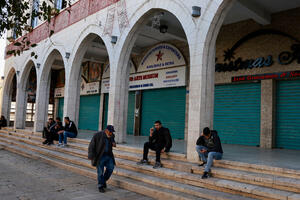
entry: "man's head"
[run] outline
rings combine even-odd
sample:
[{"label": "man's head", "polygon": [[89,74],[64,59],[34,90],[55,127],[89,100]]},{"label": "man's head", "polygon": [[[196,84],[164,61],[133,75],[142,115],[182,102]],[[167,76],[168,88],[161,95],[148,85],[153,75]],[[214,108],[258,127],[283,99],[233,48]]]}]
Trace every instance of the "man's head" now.
[{"label": "man's head", "polygon": [[158,120],[159,121],[155,121],[154,126],[155,129],[158,130],[162,127],[162,123]]},{"label": "man's head", "polygon": [[114,127],[113,125],[107,125],[106,129],[105,130],[106,135],[109,137],[111,137],[114,132],[115,132]]},{"label": "man's head", "polygon": [[49,118],[48,121],[50,123],[52,123],[54,121],[53,118]]},{"label": "man's head", "polygon": [[67,125],[68,123],[69,125],[70,121],[69,117],[64,117],[64,121]]},{"label": "man's head", "polygon": [[60,117],[56,117],[56,122],[61,122],[61,118]]},{"label": "man's head", "polygon": [[206,126],[203,130],[203,136],[207,138],[209,138],[211,134],[211,132],[209,128],[207,127]]}]

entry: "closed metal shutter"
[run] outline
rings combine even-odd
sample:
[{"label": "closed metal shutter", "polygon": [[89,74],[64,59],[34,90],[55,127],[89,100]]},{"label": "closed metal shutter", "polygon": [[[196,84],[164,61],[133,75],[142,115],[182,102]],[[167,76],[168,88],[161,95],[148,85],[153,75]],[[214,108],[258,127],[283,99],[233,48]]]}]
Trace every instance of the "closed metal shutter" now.
[{"label": "closed metal shutter", "polygon": [[78,124],[79,129],[86,130],[92,130],[96,131],[98,130],[99,120],[99,112],[100,100],[100,96],[99,94],[97,95],[81,96],[80,99],[79,121],[79,126]]},{"label": "closed metal shutter", "polygon": [[64,106],[64,98],[59,98],[58,101],[58,111],[57,116],[61,118],[62,122],[63,120],[63,116],[64,118],[63,114]]},{"label": "closed metal shutter", "polygon": [[[131,91],[133,92],[129,92],[128,99],[128,108],[127,125],[127,133],[131,135],[133,134],[134,130],[134,118],[135,100],[135,92]],[[105,129],[107,125],[108,108],[109,98],[109,94],[107,93],[105,94],[104,95],[104,108],[103,125],[103,129]]]},{"label": "closed metal shutter", "polygon": [[276,107],[276,148],[296,149],[300,149],[300,80],[294,80],[292,81],[281,81],[277,82]]},{"label": "closed metal shutter", "polygon": [[258,146],[260,143],[260,133],[261,91],[261,83],[248,83],[250,84],[226,85],[215,86],[214,118],[214,129],[218,131],[220,138],[223,143],[232,144],[236,144],[254,146]]},{"label": "closed metal shutter", "polygon": [[156,120],[160,120],[165,128],[169,128],[171,135],[173,139],[184,139],[185,123],[186,94],[186,87],[180,87],[178,88],[171,88],[163,89],[147,90],[143,91],[142,96],[141,134],[141,135],[145,136],[149,136],[149,130],[153,125]]}]

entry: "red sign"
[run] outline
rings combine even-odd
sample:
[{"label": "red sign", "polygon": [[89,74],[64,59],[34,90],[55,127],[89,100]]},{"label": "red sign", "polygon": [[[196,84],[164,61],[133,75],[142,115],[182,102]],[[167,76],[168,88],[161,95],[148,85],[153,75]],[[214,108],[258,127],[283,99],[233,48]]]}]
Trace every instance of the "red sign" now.
[{"label": "red sign", "polygon": [[295,78],[300,78],[300,71],[294,71],[290,72],[286,72],[272,73],[256,75],[240,76],[236,77],[232,77],[232,82],[239,82],[248,81],[259,80],[274,79],[278,79]]}]

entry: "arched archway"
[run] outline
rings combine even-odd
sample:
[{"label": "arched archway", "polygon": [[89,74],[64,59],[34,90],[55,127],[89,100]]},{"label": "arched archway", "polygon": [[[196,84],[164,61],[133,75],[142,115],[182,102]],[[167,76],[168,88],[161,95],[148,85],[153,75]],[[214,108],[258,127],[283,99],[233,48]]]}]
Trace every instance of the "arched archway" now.
[{"label": "arched archway", "polygon": [[[35,127],[35,131],[42,131],[45,125],[48,118],[54,118],[59,116],[56,115],[55,108],[58,106],[64,106],[62,105],[55,105],[59,102],[55,95],[55,89],[60,87],[60,90],[63,90],[65,82],[65,61],[60,51],[56,49],[51,49],[50,53],[46,57],[45,61],[43,65],[41,76],[39,82],[37,96],[37,111]],[[60,92],[60,98],[63,98],[63,92]]]},{"label": "arched archway", "polygon": [[82,35],[82,37],[75,46],[70,59],[72,64],[71,68],[69,70],[68,76],[66,84],[65,97],[64,116],[68,116],[73,121],[74,121],[77,127],[86,133],[83,137],[89,132],[88,130],[96,131],[101,127],[99,119],[101,105],[100,98],[100,84],[104,62],[105,63],[109,62],[109,53],[106,44],[96,32],[93,27],[89,27]]},{"label": "arched archway", "polygon": [[[111,62],[113,67],[111,69],[111,84],[109,104],[109,123],[115,125],[119,133],[116,140],[121,143],[126,141],[127,123],[128,99],[128,89],[131,84],[129,81],[129,60],[133,58],[137,57],[136,62],[138,74],[143,75],[153,72],[157,73],[161,77],[152,79],[159,80],[168,69],[179,67],[183,67],[182,75],[178,70],[176,76],[182,77],[184,84],[164,85],[163,81],[157,87],[147,86],[151,81],[144,84],[141,80],[141,87],[134,89],[131,86],[131,90],[136,92],[136,101],[141,101],[141,105],[135,108],[135,123],[138,127],[134,125],[136,130],[134,135],[149,135],[149,131],[155,120],[161,119],[165,125],[170,127],[173,131],[174,138],[184,139],[187,132],[186,121],[186,108],[188,108],[186,101],[188,86],[185,73],[189,74],[189,62],[190,58],[189,49],[189,30],[186,26],[186,22],[190,20],[190,25],[194,24],[190,17],[186,15],[186,12],[178,12],[178,10],[185,10],[186,8],[174,3],[174,7],[168,8],[164,4],[157,1],[154,8],[147,4],[142,9],[137,11],[132,18],[133,25],[121,35],[117,45],[119,45],[115,53],[117,59]],[[157,102],[157,107],[152,107],[155,114],[153,117],[146,117],[146,109],[149,104],[150,108],[150,96],[155,95],[155,99],[163,93],[173,94],[181,100],[179,111],[177,114],[184,117],[178,117],[179,120],[173,124],[169,122],[170,117],[162,117],[166,113],[171,112],[175,102],[170,100],[171,96],[167,95],[165,99]],[[186,62],[185,68],[182,64],[173,63],[168,66],[169,57],[172,53],[167,51],[171,49],[179,49],[183,52]],[[141,60],[148,59],[146,55],[148,50],[164,56],[150,60],[155,67],[141,70]],[[170,102],[160,114],[157,109],[161,104],[168,101]],[[176,133],[176,126],[180,128],[180,133]],[[184,143],[180,152],[185,152]],[[130,143],[129,139],[126,143]]]},{"label": "arched archway", "polygon": [[11,125],[10,121],[14,121],[15,119],[15,111],[16,97],[17,81],[16,72],[15,68],[12,67],[9,71],[4,82],[3,94],[2,101],[2,106],[1,115],[3,115],[7,120],[8,126],[12,126]]}]

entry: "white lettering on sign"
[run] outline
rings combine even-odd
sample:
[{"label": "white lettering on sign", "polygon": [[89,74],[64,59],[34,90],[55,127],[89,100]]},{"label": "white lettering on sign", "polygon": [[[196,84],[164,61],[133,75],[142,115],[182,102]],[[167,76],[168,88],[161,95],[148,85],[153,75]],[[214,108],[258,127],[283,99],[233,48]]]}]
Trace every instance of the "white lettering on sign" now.
[{"label": "white lettering on sign", "polygon": [[[147,72],[130,75],[129,80],[129,90],[132,91],[138,90],[155,89],[159,88],[176,87],[185,86],[186,84],[186,68],[185,66],[183,67],[179,67],[167,69],[158,70],[154,72]],[[107,93],[109,92],[110,82],[109,84],[109,79],[104,79],[103,81],[102,79],[101,93]]]}]

